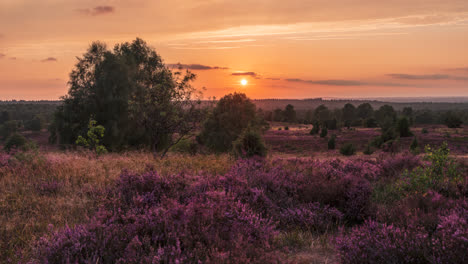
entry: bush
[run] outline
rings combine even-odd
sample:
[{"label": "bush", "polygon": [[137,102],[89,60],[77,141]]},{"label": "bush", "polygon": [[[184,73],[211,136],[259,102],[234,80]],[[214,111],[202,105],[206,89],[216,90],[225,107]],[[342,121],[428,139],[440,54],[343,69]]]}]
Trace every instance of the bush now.
[{"label": "bush", "polygon": [[311,136],[312,135],[315,135],[319,133],[320,129],[320,126],[318,122],[314,122],[313,127],[310,131]]},{"label": "bush", "polygon": [[424,134],[428,134],[428,130],[426,128],[422,128],[421,133]]},{"label": "bush", "polygon": [[370,143],[368,144],[367,144],[364,151],[363,150],[363,154],[368,155],[374,154],[373,153],[374,151],[371,146],[371,143]]},{"label": "bush", "polygon": [[328,142],[328,149],[331,150],[335,149],[336,145],[336,135],[332,135]]},{"label": "bush", "polygon": [[427,263],[426,255],[430,253],[428,244],[427,233],[423,230],[416,228],[402,228],[391,225],[382,224],[372,221],[367,221],[364,225],[353,229],[349,235],[343,234],[339,235],[335,240],[336,247],[339,253],[342,263],[347,264],[370,263]]},{"label": "bush", "polygon": [[24,148],[27,144],[28,143],[27,139],[23,136],[19,134],[16,133],[10,136],[9,136],[5,142],[4,147],[8,152],[13,149],[20,149]]},{"label": "bush", "polygon": [[320,135],[321,138],[325,138],[328,134],[328,130],[325,126],[324,128],[322,128]]},{"label": "bush", "polygon": [[286,126],[285,125],[284,130],[289,130],[289,128],[290,127]]},{"label": "bush", "polygon": [[460,128],[463,122],[459,116],[452,112],[449,112],[445,114],[444,120],[444,124],[448,126],[446,127],[453,128]]},{"label": "bush", "polygon": [[416,153],[420,152],[419,151],[419,145],[418,141],[416,137],[415,136],[410,146],[410,148],[411,152]]},{"label": "bush", "polygon": [[349,156],[354,155],[356,151],[354,145],[351,143],[346,143],[340,148],[340,152],[342,155]]},{"label": "bush", "polygon": [[258,156],[265,157],[267,154],[267,149],[259,132],[251,128],[247,128],[239,137],[233,144],[233,152],[236,157],[241,157],[245,158],[249,157]]},{"label": "bush", "polygon": [[372,118],[368,118],[363,121],[363,126],[369,128],[374,128],[378,126],[377,121],[376,119]]}]

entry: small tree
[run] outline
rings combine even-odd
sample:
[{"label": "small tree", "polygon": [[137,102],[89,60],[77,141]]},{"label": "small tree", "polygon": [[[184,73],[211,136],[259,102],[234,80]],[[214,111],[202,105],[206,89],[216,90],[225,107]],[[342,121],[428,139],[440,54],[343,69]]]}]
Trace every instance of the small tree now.
[{"label": "small tree", "polygon": [[413,134],[410,130],[410,124],[407,118],[408,117],[401,117],[397,122],[397,130],[399,134],[400,137],[409,137],[413,135]]},{"label": "small tree", "polygon": [[328,130],[325,126],[324,128],[322,128],[320,135],[321,138],[325,138],[328,134]]},{"label": "small tree", "polygon": [[258,130],[250,127],[245,130],[233,144],[233,152],[236,157],[240,157],[247,158],[255,156],[259,156],[264,157],[267,155],[267,149]]},{"label": "small tree", "polygon": [[88,127],[87,138],[81,137],[83,136],[78,136],[76,143],[77,145],[81,145],[91,150],[94,150],[95,152],[98,156],[107,153],[107,149],[102,145],[100,143],[101,139],[104,137],[105,129],[102,125],[97,125],[97,123],[95,120],[91,119],[89,122]]},{"label": "small tree", "polygon": [[415,136],[410,146],[410,148],[411,152],[416,153],[420,152],[419,151],[419,145],[418,141],[416,137]]},{"label": "small tree", "polygon": [[312,135],[315,135],[319,133],[320,129],[320,126],[318,121],[315,121],[313,125],[313,127],[310,131],[311,136]]},{"label": "small tree", "polygon": [[336,136],[334,133],[329,140],[328,143],[328,149],[331,150],[335,149],[336,145]]}]

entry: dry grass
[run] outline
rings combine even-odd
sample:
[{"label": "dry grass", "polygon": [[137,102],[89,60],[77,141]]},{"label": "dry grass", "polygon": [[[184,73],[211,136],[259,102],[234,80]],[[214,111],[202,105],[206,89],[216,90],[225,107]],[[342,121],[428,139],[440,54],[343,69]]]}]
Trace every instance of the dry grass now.
[{"label": "dry grass", "polygon": [[[205,172],[209,174],[220,174],[226,172],[233,162],[227,154],[218,156],[212,155],[204,156],[172,155],[162,160],[153,158],[150,153],[138,152],[105,155],[97,159],[88,154],[72,153],[50,153],[20,155],[6,166],[0,168],[0,262],[15,262],[22,257],[27,259],[32,242],[46,232],[50,224],[56,227],[71,226],[84,222],[94,213],[99,204],[101,190],[112,183],[120,174],[123,169],[136,172],[141,172],[150,168],[155,170],[164,175],[183,172],[197,174]],[[48,183],[56,183],[59,187],[44,191],[41,187]]]}]

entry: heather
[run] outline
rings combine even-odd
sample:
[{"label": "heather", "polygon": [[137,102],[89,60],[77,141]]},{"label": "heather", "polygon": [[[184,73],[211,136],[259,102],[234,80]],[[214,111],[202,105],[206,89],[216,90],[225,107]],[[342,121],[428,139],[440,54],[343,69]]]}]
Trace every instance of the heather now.
[{"label": "heather", "polygon": [[[76,152],[15,151],[0,154],[0,205],[1,258],[3,262],[58,263],[192,263],[318,263],[322,262],[361,263],[465,263],[467,247],[467,168],[463,160],[454,156],[449,143],[425,148],[422,154],[416,155],[408,151],[393,153],[378,151],[372,155],[362,155],[330,157],[296,157],[277,155],[236,159],[231,155],[183,154],[173,151],[164,160],[146,152],[109,153],[98,156],[90,152]],[[343,142],[342,134],[337,132],[337,147]],[[327,140],[317,136],[327,149]],[[287,133],[294,134],[303,132],[291,129]],[[356,131],[344,131],[349,134]]]}]

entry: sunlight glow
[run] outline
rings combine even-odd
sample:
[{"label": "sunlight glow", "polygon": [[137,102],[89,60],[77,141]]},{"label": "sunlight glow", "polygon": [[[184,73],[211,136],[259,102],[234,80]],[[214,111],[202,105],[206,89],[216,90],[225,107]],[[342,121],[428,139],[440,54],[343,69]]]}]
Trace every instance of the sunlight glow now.
[{"label": "sunlight glow", "polygon": [[245,79],[243,79],[239,82],[242,83],[240,84],[244,86],[248,84],[248,81]]}]

